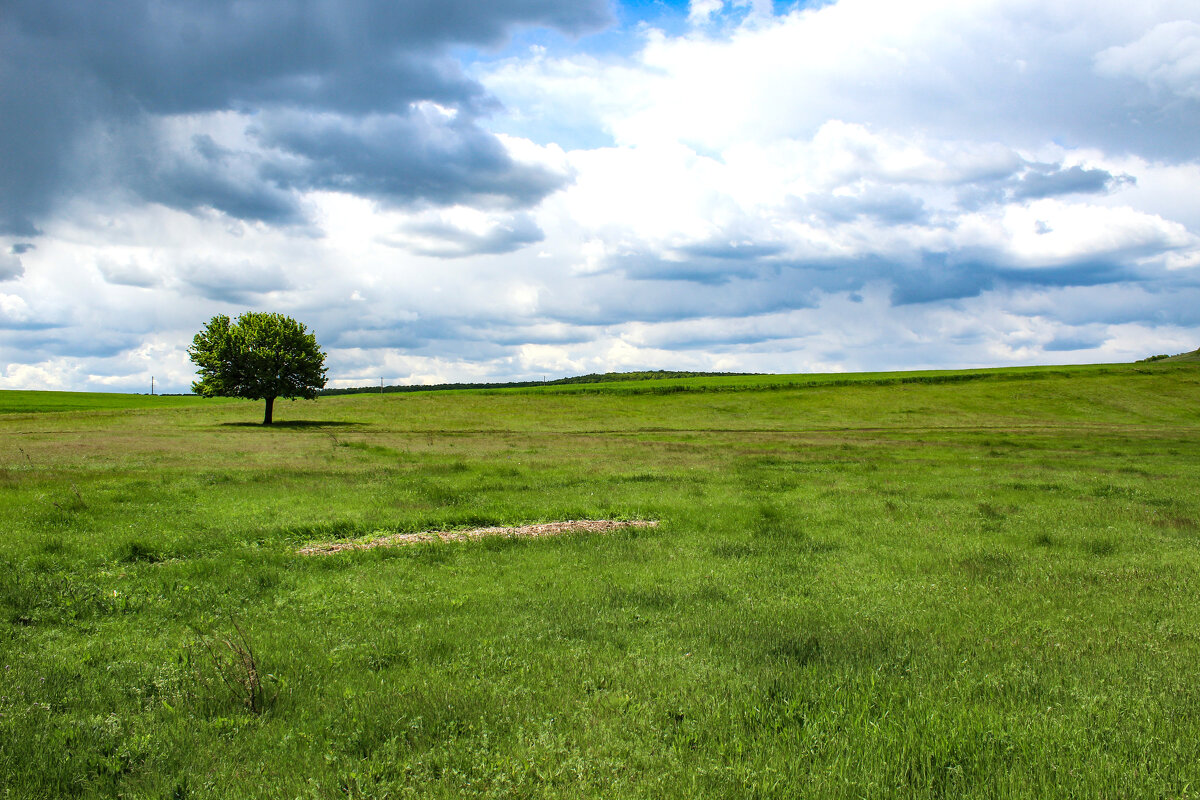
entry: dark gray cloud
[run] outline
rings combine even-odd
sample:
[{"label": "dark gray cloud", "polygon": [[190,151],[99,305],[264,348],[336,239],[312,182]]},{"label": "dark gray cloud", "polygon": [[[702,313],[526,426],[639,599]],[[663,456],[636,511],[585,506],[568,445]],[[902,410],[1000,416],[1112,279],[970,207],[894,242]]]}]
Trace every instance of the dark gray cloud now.
[{"label": "dark gray cloud", "polygon": [[[1011,253],[979,248],[962,248],[949,251],[924,250],[840,257],[798,258],[781,255],[774,242],[760,248],[748,243],[737,248],[749,257],[736,261],[710,257],[681,258],[690,248],[680,247],[669,251],[670,258],[648,250],[611,256],[607,259],[605,274],[638,281],[639,289],[631,302],[589,313],[587,301],[575,305],[576,315],[569,314],[555,318],[594,324],[613,324],[621,320],[668,321],[720,313],[728,317],[810,307],[815,293],[856,292],[871,284],[890,285],[892,303],[901,306],[959,300],[1004,288],[1029,287],[1084,287],[1136,283],[1159,285],[1186,280],[1191,273],[1136,266],[1141,259],[1161,252],[1164,244],[1156,240],[1114,249],[1099,257],[1085,253],[1019,264]],[[685,292],[661,288],[679,282],[690,284]],[[662,304],[660,310],[640,309],[642,304]]]},{"label": "dark gray cloud", "polygon": [[528,214],[518,214],[491,225],[483,230],[468,229],[443,220],[419,221],[403,226],[400,237],[385,239],[383,243],[403,248],[416,254],[445,258],[455,258],[486,254],[500,254],[513,252],[527,245],[543,241],[546,235]]},{"label": "dark gray cloud", "polygon": [[141,288],[149,288],[160,285],[161,281],[152,271],[141,265],[131,262],[117,262],[105,260],[97,263],[97,267],[106,282],[113,285],[120,285]]},{"label": "dark gray cloud", "polygon": [[24,273],[24,267],[20,258],[16,254],[12,253],[6,254],[0,253],[0,281],[12,280],[21,277]]},{"label": "dark gray cloud", "polygon": [[1043,350],[1050,352],[1067,352],[1092,349],[1102,347],[1108,339],[1103,336],[1067,336],[1058,337],[1043,345]]},{"label": "dark gray cloud", "polygon": [[243,264],[194,264],[179,270],[178,278],[185,286],[208,299],[221,302],[241,304],[253,303],[260,295],[291,288],[291,283],[282,269],[276,265]]},{"label": "dark gray cloud", "polygon": [[661,255],[653,252],[642,251],[614,256],[608,259],[608,268],[633,280],[642,281],[681,281],[712,286],[721,286],[737,279],[756,278],[773,267],[765,260],[752,257],[742,260],[731,259],[724,255],[720,257],[706,256],[688,257],[683,254]]},{"label": "dark gray cloud", "polygon": [[682,291],[677,281],[669,279],[643,279],[633,286],[619,273],[602,273],[559,287],[559,291],[550,293],[539,303],[539,315],[546,319],[571,325],[600,327],[618,325],[628,322],[657,323],[713,317],[730,317],[761,314],[815,307],[820,295],[809,274],[796,270],[783,270],[769,280],[758,277],[735,277],[723,283],[694,283]]},{"label": "dark gray cloud", "polygon": [[95,83],[76,73],[54,53],[42,47],[41,37],[19,31],[6,5],[0,12],[0,153],[5,154],[0,160],[0,235],[33,236],[39,233],[35,220],[47,208],[69,169],[67,163],[75,138],[97,114]]},{"label": "dark gray cloud", "polygon": [[432,330],[421,330],[417,324],[410,322],[387,323],[363,326],[348,320],[343,322],[345,329],[336,331],[327,340],[328,346],[335,348],[361,348],[365,349],[384,348],[395,348],[407,351],[417,351],[430,341],[430,336],[437,333]]},{"label": "dark gray cloud", "polygon": [[1122,283],[1148,279],[1128,261],[1118,258],[1080,259],[1064,265],[1023,269],[1008,267],[993,267],[991,270],[995,277],[1012,285],[1037,286],[1068,286],[1075,287]]},{"label": "dark gray cloud", "polygon": [[901,190],[890,187],[871,187],[855,195],[832,194],[810,195],[794,203],[794,210],[801,214],[809,213],[826,223],[845,223],[864,217],[888,224],[907,224],[924,222],[928,216],[922,200]]},{"label": "dark gray cloud", "polygon": [[188,113],[265,105],[302,106],[323,110],[366,112],[400,109],[421,98],[457,104],[482,98],[482,92],[444,52],[450,44],[498,47],[516,25],[543,25],[577,35],[609,23],[608,3],[598,0],[563,3],[558,0],[348,0],[182,0],[167,4],[145,0],[79,4],[73,0],[12,0],[5,5],[5,28],[17,38],[35,43],[109,90],[118,101],[133,103],[152,113]]},{"label": "dark gray cloud", "polygon": [[267,168],[261,156],[248,152],[239,152],[219,145],[207,134],[194,134],[187,142],[175,143],[149,130],[132,131],[125,141],[127,148],[122,156],[129,186],[146,200],[189,211],[210,208],[238,219],[276,224],[300,224],[303,220],[298,198],[290,188],[265,174]]},{"label": "dark gray cloud", "polygon": [[[967,171],[930,182],[953,189],[959,210],[972,211],[1013,201],[1032,200],[1072,194],[1105,194],[1136,185],[1136,179],[1128,175],[1116,175],[1104,169],[1016,160],[1002,169]],[[909,191],[915,184],[910,181],[900,181],[898,186],[881,183],[860,183],[847,192],[844,187],[834,192],[814,193],[793,199],[788,207],[791,213],[827,226],[846,224],[863,219],[884,225],[930,224],[937,213],[926,206],[925,201]]]},{"label": "dark gray cloud", "polygon": [[475,328],[474,332],[478,338],[506,347],[517,347],[528,344],[551,345],[571,345],[587,343],[596,336],[595,326],[576,326],[572,325],[558,326],[551,330],[540,326],[524,324],[494,324]]},{"label": "dark gray cloud", "polygon": [[529,207],[563,185],[565,177],[540,167],[515,164],[500,142],[464,115],[447,116],[438,111],[415,108],[406,113],[361,118],[325,115],[316,118],[297,113],[268,114],[253,133],[266,147],[283,150],[293,157],[272,162],[262,170],[266,178],[279,186],[347,192],[399,204],[425,201],[439,205],[466,203],[508,208]]},{"label": "dark gray cloud", "polygon": [[1063,169],[1057,165],[1032,165],[1031,169],[1024,175],[1018,179],[1011,194],[1017,199],[1039,199],[1053,196],[1077,193],[1088,193],[1095,194],[1108,192],[1117,186],[1134,184],[1135,180],[1129,176],[1115,176],[1103,169],[1087,169],[1078,165]]},{"label": "dark gray cloud", "polygon": [[737,261],[753,261],[778,255],[784,252],[786,248],[783,244],[771,242],[759,242],[744,239],[740,240],[713,240],[691,244],[676,248],[680,255],[691,258]]},{"label": "dark gray cloud", "polygon": [[1115,284],[1084,287],[1058,287],[1019,298],[1011,305],[1014,313],[1054,318],[1068,325],[1083,326],[1102,320],[1109,325],[1138,324],[1151,326],[1164,325],[1191,327],[1200,326],[1200,287],[1195,280],[1191,285],[1175,284],[1169,281],[1161,281],[1156,284]]},{"label": "dark gray cloud", "polygon": [[455,317],[432,317],[389,324],[369,323],[365,327],[352,320],[342,321],[347,327],[329,338],[328,345],[332,348],[381,349],[400,350],[410,356],[441,357],[449,352],[466,361],[484,361],[509,355],[511,345],[506,345],[479,334],[470,323]]},{"label": "dark gray cloud", "polygon": [[673,330],[668,326],[646,338],[645,343],[656,348],[675,350],[700,350],[716,353],[725,353],[737,350],[748,345],[762,345],[782,339],[794,338],[799,332],[792,330],[762,331],[762,332],[739,331],[735,323],[723,320],[705,320],[708,324],[697,329]]},{"label": "dark gray cloud", "polygon": [[1078,165],[1065,167],[1060,163],[1051,164],[1028,162],[1021,170],[989,180],[965,183],[956,187],[957,205],[961,210],[972,211],[992,205],[1015,201],[1032,200],[1075,194],[1106,194],[1136,185],[1136,178],[1128,175],[1116,175],[1101,168],[1088,168]]},{"label": "dark gray cloud", "polygon": [[[9,316],[0,306],[0,330],[11,331],[44,331],[64,327],[64,323],[21,315]],[[41,341],[43,336],[40,335],[21,340],[22,343],[35,343]],[[30,356],[23,355],[20,359],[13,360],[25,361],[32,360]],[[23,348],[32,351],[32,346]],[[18,351],[23,346],[17,346]]]},{"label": "dark gray cloud", "polygon": [[326,327],[333,332],[328,341],[332,348],[396,348],[415,355],[443,355],[448,348],[457,353],[472,352],[474,358],[493,358],[508,354],[508,348],[529,344],[576,344],[589,341],[594,335],[594,325],[534,325],[525,317],[482,313],[469,316],[451,314],[420,316],[413,315],[392,319],[378,318],[358,319],[342,316],[329,317]]},{"label": "dark gray cloud", "polygon": [[[551,26],[574,36],[609,23],[607,0],[491,0],[485,4],[470,0],[183,0],[171,3],[131,0],[81,4],[72,0],[8,0],[0,17],[0,174],[0,233],[32,237],[40,219],[65,198],[122,184],[153,201],[185,209],[210,207],[236,217],[272,222],[293,221],[298,214],[290,189],[337,188],[400,201],[450,202],[483,195],[513,206],[532,204],[561,184],[561,177],[512,165],[499,142],[475,123],[496,105],[449,53],[452,46],[497,47],[519,26]],[[162,142],[140,159],[127,157],[153,136],[156,118],[230,110],[244,115],[272,109],[292,111],[260,129],[264,143],[286,151],[260,164],[261,153],[232,151],[204,141]],[[444,126],[431,128],[413,108],[426,100],[456,112]],[[98,151],[96,138],[120,137]],[[97,168],[117,155],[116,167]]]},{"label": "dark gray cloud", "polygon": [[607,258],[606,271],[619,273],[631,279],[641,281],[681,281],[717,287],[735,280],[761,278],[770,274],[778,274],[788,245],[770,238],[739,230],[735,226],[733,230],[710,238],[678,244],[658,250],[647,247],[638,249],[628,248]]},{"label": "dark gray cloud", "polygon": [[23,332],[5,342],[23,351],[23,360],[38,361],[60,357],[79,358],[111,358],[136,347],[142,343],[144,337],[139,333],[88,330],[77,327],[63,327],[48,335],[42,332]]},{"label": "dark gray cloud", "polygon": [[1101,260],[1084,258],[1062,265],[1021,268],[1012,266],[1009,258],[996,254],[963,252],[959,253],[927,252],[912,262],[876,260],[874,268],[865,274],[861,267],[855,271],[866,280],[881,280],[893,284],[892,300],[895,305],[908,305],[969,298],[1000,287],[1078,287],[1120,283],[1141,277],[1121,260],[1113,259]]},{"label": "dark gray cloud", "polygon": [[997,288],[1031,287],[1085,287],[1127,283],[1134,281],[1154,281],[1155,277],[1132,266],[1134,251],[1111,254],[1104,258],[1082,256],[1062,264],[1027,266],[1013,266],[1010,257],[997,253],[963,251],[952,253],[928,252],[912,263],[889,262],[881,260],[877,263],[878,272],[870,276],[859,273],[864,279],[890,282],[893,286],[892,301],[896,306],[969,298]]},{"label": "dark gray cloud", "polygon": [[956,259],[945,253],[924,253],[915,264],[899,264],[880,259],[875,260],[876,277],[892,284],[892,304],[899,306],[917,304],[974,297],[996,286],[998,281],[994,266],[985,262]]}]

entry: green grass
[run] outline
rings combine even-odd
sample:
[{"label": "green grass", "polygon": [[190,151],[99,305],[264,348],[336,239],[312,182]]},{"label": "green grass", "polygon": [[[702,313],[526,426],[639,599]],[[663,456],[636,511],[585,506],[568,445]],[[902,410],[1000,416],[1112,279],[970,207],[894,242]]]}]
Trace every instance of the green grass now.
[{"label": "green grass", "polygon": [[[525,390],[339,396],[277,405],[278,426],[260,428],[261,403],[133,396],[0,392],[0,797],[1195,797],[1200,771],[1200,372],[1193,363],[837,376],[746,376]],[[294,552],[307,543],[390,532],[578,518],[662,519],[661,527],[529,541],[493,540],[302,557]],[[244,672],[227,642],[252,648],[260,671],[250,709]]]},{"label": "green grass", "polygon": [[88,392],[23,391],[1,390],[0,395],[0,414],[18,414],[74,411],[78,412],[115,411],[180,408],[204,402],[202,398],[191,396],[140,395]]}]

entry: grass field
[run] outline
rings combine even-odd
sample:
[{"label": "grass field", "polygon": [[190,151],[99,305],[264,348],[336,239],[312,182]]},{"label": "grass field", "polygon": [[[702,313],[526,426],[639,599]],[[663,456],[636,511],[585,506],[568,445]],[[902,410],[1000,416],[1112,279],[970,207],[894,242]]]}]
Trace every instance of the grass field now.
[{"label": "grass field", "polygon": [[[277,426],[261,428],[261,403],[0,391],[0,797],[506,797],[702,798],[886,797],[1196,797],[1200,785],[1200,364],[1152,364],[848,376],[745,376],[520,390],[341,396],[276,405]],[[303,545],[403,532],[571,519],[661,520],[659,527],[531,540],[491,539],[301,557]]]}]

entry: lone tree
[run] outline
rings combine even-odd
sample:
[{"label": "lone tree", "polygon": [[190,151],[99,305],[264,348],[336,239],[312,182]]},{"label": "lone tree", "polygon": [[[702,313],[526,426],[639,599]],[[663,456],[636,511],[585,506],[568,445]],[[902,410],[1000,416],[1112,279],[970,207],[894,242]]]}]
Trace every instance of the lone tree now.
[{"label": "lone tree", "polygon": [[320,348],[314,336],[304,325],[285,315],[270,313],[246,312],[233,321],[226,315],[214,316],[195,337],[188,351],[191,359],[199,368],[199,380],[192,384],[192,390],[199,395],[266,400],[264,425],[271,425],[274,400],[278,397],[315,399],[318,391],[326,384],[325,354]]}]

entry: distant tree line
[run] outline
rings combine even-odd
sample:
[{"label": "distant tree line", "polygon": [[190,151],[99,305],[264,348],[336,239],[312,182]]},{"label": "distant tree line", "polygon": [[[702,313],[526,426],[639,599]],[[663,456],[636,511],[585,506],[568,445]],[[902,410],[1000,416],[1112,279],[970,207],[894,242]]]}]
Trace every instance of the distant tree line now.
[{"label": "distant tree line", "polygon": [[395,385],[342,388],[325,388],[318,393],[323,396],[365,393],[392,393],[479,389],[524,388],[542,386],[589,384],[623,381],[636,381],[727,376],[751,376],[758,373],[710,372],[698,372],[655,370],[617,373],[590,374],[544,381],[522,381],[487,383],[450,383],[426,385]]}]

